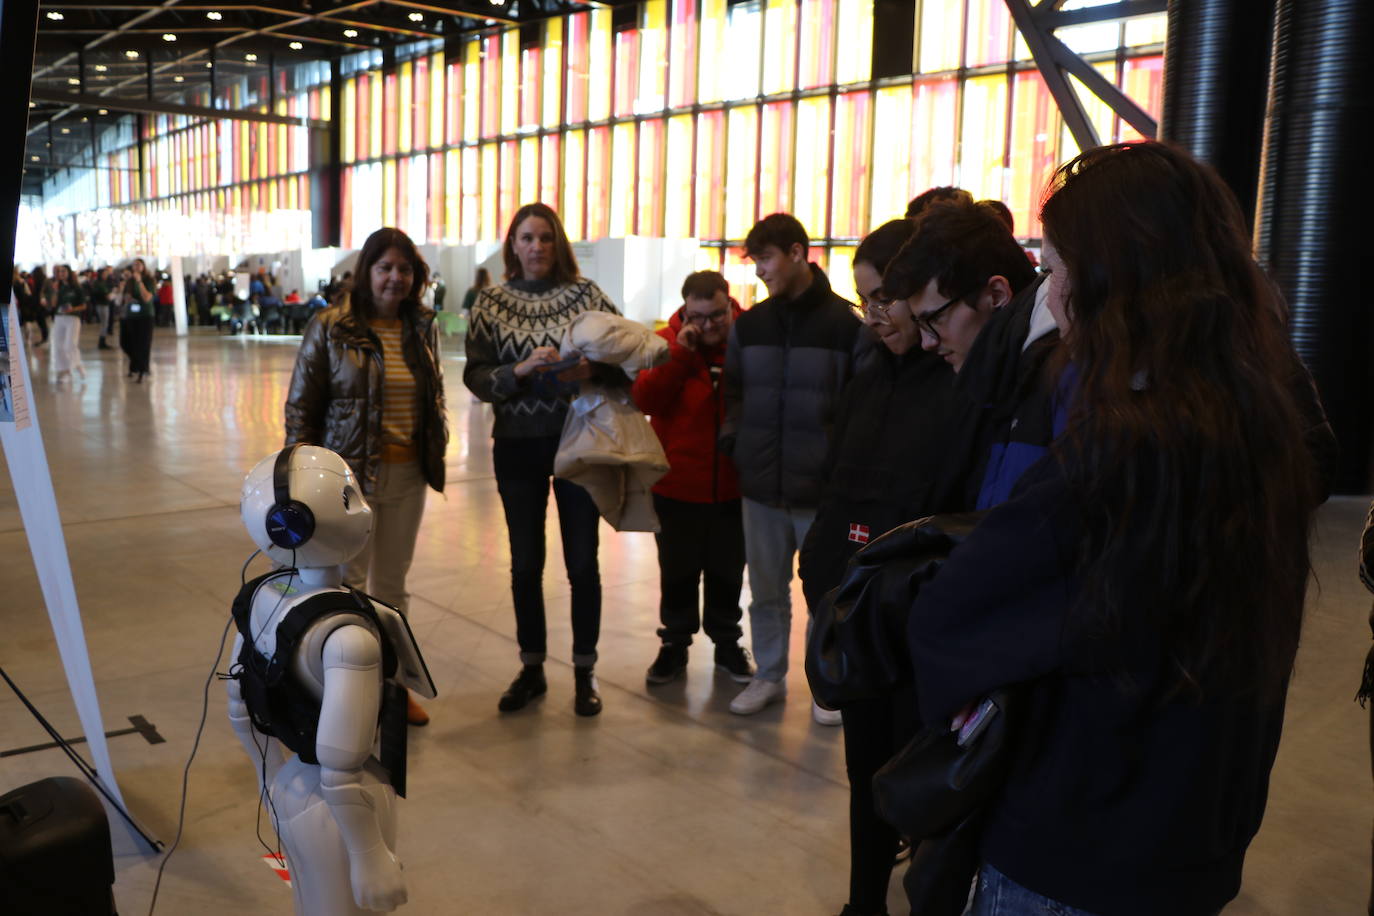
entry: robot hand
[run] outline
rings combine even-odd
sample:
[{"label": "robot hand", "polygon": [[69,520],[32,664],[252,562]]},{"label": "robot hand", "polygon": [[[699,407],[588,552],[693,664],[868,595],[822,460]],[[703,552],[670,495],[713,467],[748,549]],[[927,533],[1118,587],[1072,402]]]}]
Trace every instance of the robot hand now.
[{"label": "robot hand", "polygon": [[350,878],[355,902],[362,908],[382,912],[388,912],[407,902],[407,893],[401,862],[384,843],[373,848],[356,854],[350,852],[349,861]]}]

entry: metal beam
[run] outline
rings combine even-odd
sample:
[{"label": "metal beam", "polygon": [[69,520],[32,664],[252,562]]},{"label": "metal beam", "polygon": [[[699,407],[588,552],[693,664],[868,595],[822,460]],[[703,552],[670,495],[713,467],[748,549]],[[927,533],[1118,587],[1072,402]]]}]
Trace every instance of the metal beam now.
[{"label": "metal beam", "polygon": [[1037,6],[1036,12],[1045,27],[1050,29],[1132,18],[1166,12],[1169,0],[1117,0],[1117,2],[1100,6],[1082,8],[1066,11],[1055,9],[1040,13]]},{"label": "metal beam", "polygon": [[1059,107],[1066,124],[1080,149],[1087,149],[1100,145],[1100,139],[1068,77],[1070,73],[1144,137],[1155,138],[1158,128],[1157,122],[1142,108],[1051,32],[1063,23],[1060,17],[1110,10],[1134,10],[1129,15],[1144,15],[1168,9],[1163,0],[1120,0],[1112,5],[1065,13],[1057,9],[1064,0],[1043,0],[1032,8],[1028,0],[1004,0],[1018,29],[1024,39],[1047,86]]},{"label": "metal beam", "polygon": [[73,107],[100,108],[137,113],[179,115],[209,119],[240,120],[294,126],[304,126],[315,129],[328,129],[329,121],[246,110],[230,110],[114,96],[86,95],[76,95],[36,90],[32,94],[32,100],[46,103],[69,104]]},{"label": "metal beam", "polygon": [[[6,88],[0,95],[0,120],[13,125],[27,122],[29,95],[39,4],[0,0],[0,84]],[[11,276],[14,261],[19,203],[23,192],[26,135],[8,129],[0,140],[0,274],[7,279]],[[12,293],[8,284],[0,295],[0,303],[9,303]]]}]

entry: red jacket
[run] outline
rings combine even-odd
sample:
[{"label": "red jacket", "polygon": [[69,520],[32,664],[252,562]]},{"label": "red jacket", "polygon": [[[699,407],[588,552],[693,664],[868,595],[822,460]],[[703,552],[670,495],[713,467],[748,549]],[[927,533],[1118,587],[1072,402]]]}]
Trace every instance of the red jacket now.
[{"label": "red jacket", "polygon": [[[639,372],[632,387],[632,396],[637,406],[647,414],[668,458],[670,470],[653,488],[653,492],[668,498],[687,502],[708,503],[736,499],[740,496],[735,468],[729,458],[719,452],[716,443],[724,408],[719,381],[725,353],[725,346],[695,352],[678,345],[675,340],[682,325],[682,308],[671,317],[669,326],[657,332],[670,343],[670,361],[658,367]],[[731,307],[736,318],[742,313],[738,305],[732,298]],[[717,368],[713,381],[711,367]]]}]

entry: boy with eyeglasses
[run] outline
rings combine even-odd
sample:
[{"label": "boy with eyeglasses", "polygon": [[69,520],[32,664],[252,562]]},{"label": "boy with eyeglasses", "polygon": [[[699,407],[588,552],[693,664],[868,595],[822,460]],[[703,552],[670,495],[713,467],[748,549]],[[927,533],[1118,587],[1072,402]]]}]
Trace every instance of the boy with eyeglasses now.
[{"label": "boy with eyeglasses", "polygon": [[[692,637],[701,629],[715,645],[715,666],[740,684],[749,681],[754,673],[747,652],[740,646],[742,609],[739,604],[745,560],[744,536],[738,480],[732,461],[718,451],[716,443],[724,414],[720,382],[730,330],[741,309],[729,295],[726,279],[716,271],[700,271],[687,276],[682,289],[684,303],[659,333],[669,344],[670,359],[666,364],[638,373],[631,392],[637,406],[647,414],[669,460],[670,471],[653,486],[653,498],[661,529],[655,536],[660,570],[660,651],[645,675],[649,684],[666,684],[685,674]],[[698,610],[698,584],[704,584],[704,598]]]},{"label": "boy with eyeglasses", "polygon": [[882,275],[883,292],[894,301],[890,308],[909,314],[920,334],[922,348],[943,358],[958,375],[957,387],[968,398],[970,412],[961,429],[978,443],[969,479],[971,507],[984,509],[1004,501],[1021,473],[1044,454],[1052,437],[1052,391],[1044,384],[1042,367],[1059,339],[1045,300],[1045,288],[996,209],[987,202],[945,201],[935,203],[916,221],[916,233]]}]

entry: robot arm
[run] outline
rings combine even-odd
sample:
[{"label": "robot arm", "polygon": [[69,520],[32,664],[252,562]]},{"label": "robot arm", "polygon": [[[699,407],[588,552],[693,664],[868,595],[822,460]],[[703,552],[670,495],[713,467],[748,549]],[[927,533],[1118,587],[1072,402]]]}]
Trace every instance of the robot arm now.
[{"label": "robot arm", "polygon": [[[246,705],[243,700],[239,680],[229,679],[226,683],[228,698],[228,714],[233,728],[241,744],[253,763],[260,781],[259,790],[271,785],[279,768],[285,763],[285,753],[280,742],[255,731]],[[243,642],[242,635],[238,635],[235,641],[231,659],[239,658]]]},{"label": "robot arm", "polygon": [[341,832],[349,857],[350,879],[356,903],[363,908],[389,911],[408,899],[400,862],[386,842],[373,797],[360,779],[363,765],[372,753],[382,693],[381,650],[377,637],[366,626],[346,625],[330,633],[323,650],[324,687],[316,750],[320,765],[321,792]]}]

